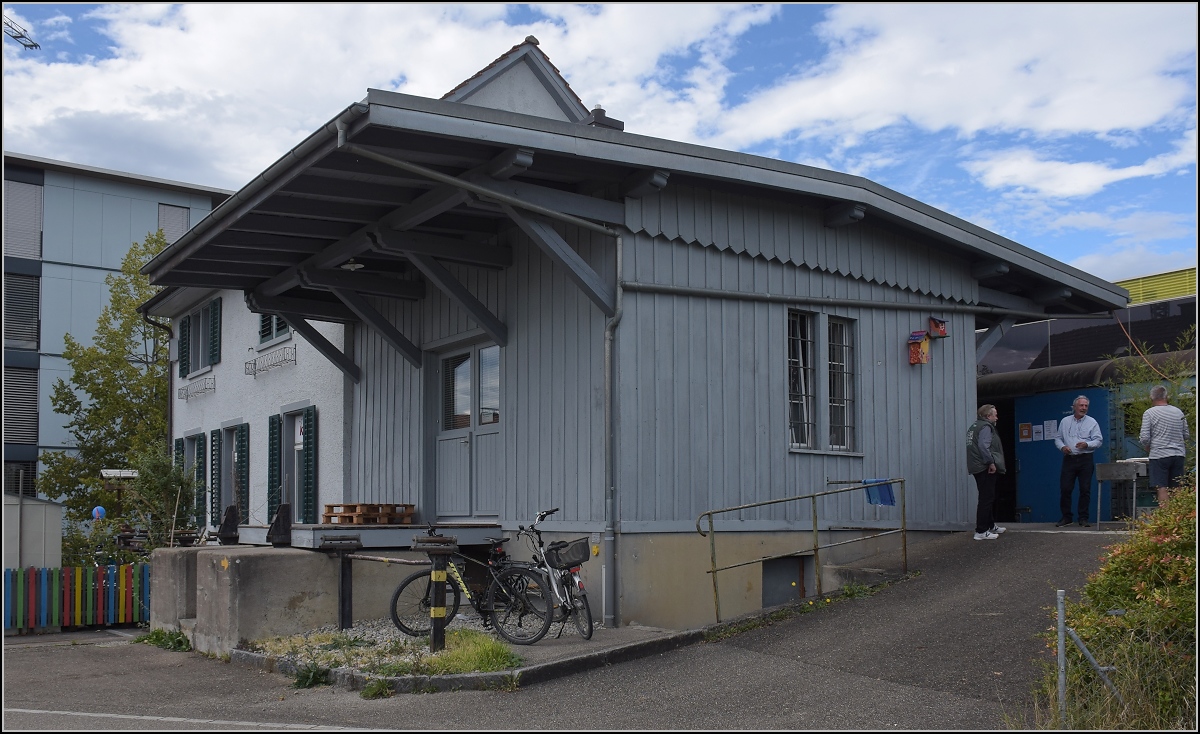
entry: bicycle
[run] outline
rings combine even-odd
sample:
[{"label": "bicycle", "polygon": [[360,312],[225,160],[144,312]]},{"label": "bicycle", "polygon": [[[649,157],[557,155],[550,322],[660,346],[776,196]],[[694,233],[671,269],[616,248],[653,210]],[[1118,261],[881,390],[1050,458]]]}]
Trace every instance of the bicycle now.
[{"label": "bicycle", "polygon": [[[564,623],[568,617],[572,619],[581,637],[586,640],[591,638],[594,628],[594,622],[584,586],[579,573],[582,564],[590,558],[590,544],[588,538],[581,538],[571,541],[555,541],[544,547],[540,529],[536,527],[548,517],[558,512],[556,508],[539,512],[530,528],[519,526],[518,537],[525,537],[531,540],[535,554],[533,567],[546,579],[553,594],[553,609],[546,615],[551,623]],[[557,636],[562,636],[561,626]]]},{"label": "bicycle", "polygon": [[[486,538],[490,545],[487,562],[482,562],[461,553],[452,553],[447,563],[445,623],[449,624],[458,612],[463,595],[483,620],[485,628],[491,627],[507,641],[520,645],[534,644],[545,635],[551,623],[551,615],[546,614],[546,582],[544,577],[528,563],[518,562],[509,557],[503,546],[507,538]],[[433,592],[429,571],[418,571],[404,579],[393,594],[390,606],[391,621],[404,633],[418,637],[430,634],[432,627],[430,614]],[[485,592],[473,591],[466,581],[460,564],[465,561],[487,569],[489,580]],[[428,534],[435,535],[432,525]]]}]

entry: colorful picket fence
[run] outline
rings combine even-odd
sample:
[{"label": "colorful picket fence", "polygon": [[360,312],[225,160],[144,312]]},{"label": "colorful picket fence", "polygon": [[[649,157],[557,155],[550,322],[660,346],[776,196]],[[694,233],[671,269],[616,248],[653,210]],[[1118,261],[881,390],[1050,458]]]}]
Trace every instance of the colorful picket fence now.
[{"label": "colorful picket fence", "polygon": [[117,566],[8,569],[4,570],[4,629],[30,629],[50,627],[72,627],[142,622],[149,620],[150,600],[150,563],[139,563]]}]

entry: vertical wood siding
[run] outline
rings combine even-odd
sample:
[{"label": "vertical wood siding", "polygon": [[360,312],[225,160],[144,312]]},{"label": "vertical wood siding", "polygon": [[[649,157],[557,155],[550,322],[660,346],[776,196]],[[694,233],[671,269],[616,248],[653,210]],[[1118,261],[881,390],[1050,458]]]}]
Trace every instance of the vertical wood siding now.
[{"label": "vertical wood siding", "polygon": [[[975,409],[974,325],[972,316],[937,311],[898,311],[840,306],[798,308],[855,321],[858,455],[789,452],[787,431],[786,332],[788,305],[626,292],[624,319],[618,331],[619,386],[618,465],[622,523],[691,523],[706,510],[823,491],[827,480],[903,476],[907,481],[909,527],[956,527],[968,520],[969,481],[960,442]],[[922,295],[756,257],[639,235],[626,242],[627,277],[639,281],[699,288],[911,303],[928,301]],[[843,525],[898,520],[898,509],[866,505],[860,492],[823,499],[819,511],[822,518]],[[929,314],[948,320],[951,337],[935,341],[930,365],[908,365],[907,340],[910,331],[927,329]],[[738,518],[751,527],[754,522],[810,522],[806,503],[743,511]]]},{"label": "vertical wood siding", "polygon": [[[501,445],[482,447],[496,457],[499,497],[492,500],[501,521],[527,521],[540,509],[561,507],[557,520],[598,522],[603,520],[603,315],[559,268],[517,230],[503,235],[514,253],[514,264],[502,272],[447,264],[447,268],[508,327],[509,343],[501,349]],[[355,360],[363,369],[363,380],[354,389],[351,496],[347,502],[422,502],[425,478],[432,478],[437,467],[426,467],[423,442],[437,430],[425,413],[426,391],[435,389],[436,380],[412,367],[369,329],[359,325],[355,335]],[[434,288],[417,303],[371,298],[373,306],[419,347],[460,336],[468,339],[477,326],[463,310]],[[613,282],[615,263],[613,240],[564,226],[558,230],[606,282]],[[437,369],[435,359],[423,370]]]},{"label": "vertical wood siding", "polygon": [[150,618],[150,563],[138,563],[118,566],[4,569],[4,630],[145,622]]},{"label": "vertical wood siding", "polygon": [[834,229],[824,227],[821,209],[784,204],[777,201],[673,184],[659,193],[639,199],[626,199],[626,223],[631,231],[759,257],[769,261],[787,263],[926,294],[970,302],[976,301],[977,283],[965,275],[964,260],[938,248],[873,223],[869,217],[858,224]]}]

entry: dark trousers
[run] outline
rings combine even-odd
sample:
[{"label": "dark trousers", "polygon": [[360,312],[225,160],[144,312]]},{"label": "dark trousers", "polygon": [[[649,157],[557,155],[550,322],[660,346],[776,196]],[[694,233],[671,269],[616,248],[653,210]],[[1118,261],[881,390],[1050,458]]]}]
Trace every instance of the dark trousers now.
[{"label": "dark trousers", "polygon": [[1077,517],[1080,522],[1089,520],[1089,507],[1091,484],[1094,471],[1094,457],[1092,453],[1064,456],[1060,477],[1060,507],[1062,518],[1068,521],[1072,520],[1071,498],[1077,480],[1079,488]]},{"label": "dark trousers", "polygon": [[994,510],[995,490],[999,473],[989,474],[986,470],[973,475],[978,489],[978,501],[975,533],[982,533],[994,526]]}]

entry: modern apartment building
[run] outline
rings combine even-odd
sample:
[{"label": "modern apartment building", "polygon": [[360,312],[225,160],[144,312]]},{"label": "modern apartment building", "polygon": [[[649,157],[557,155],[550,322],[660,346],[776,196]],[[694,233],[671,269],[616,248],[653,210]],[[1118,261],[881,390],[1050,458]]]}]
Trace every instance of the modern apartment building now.
[{"label": "modern apartment building", "polygon": [[68,418],[52,411],[49,398],[55,379],[69,377],[68,366],[63,356],[65,333],[85,344],[91,344],[97,318],[108,299],[105,277],[117,271],[131,244],[160,228],[172,243],[232,193],[224,190],[20,154],[4,152],[4,164],[4,292],[3,489],[34,497],[39,453],[45,450],[71,449],[70,437],[65,425]]}]

